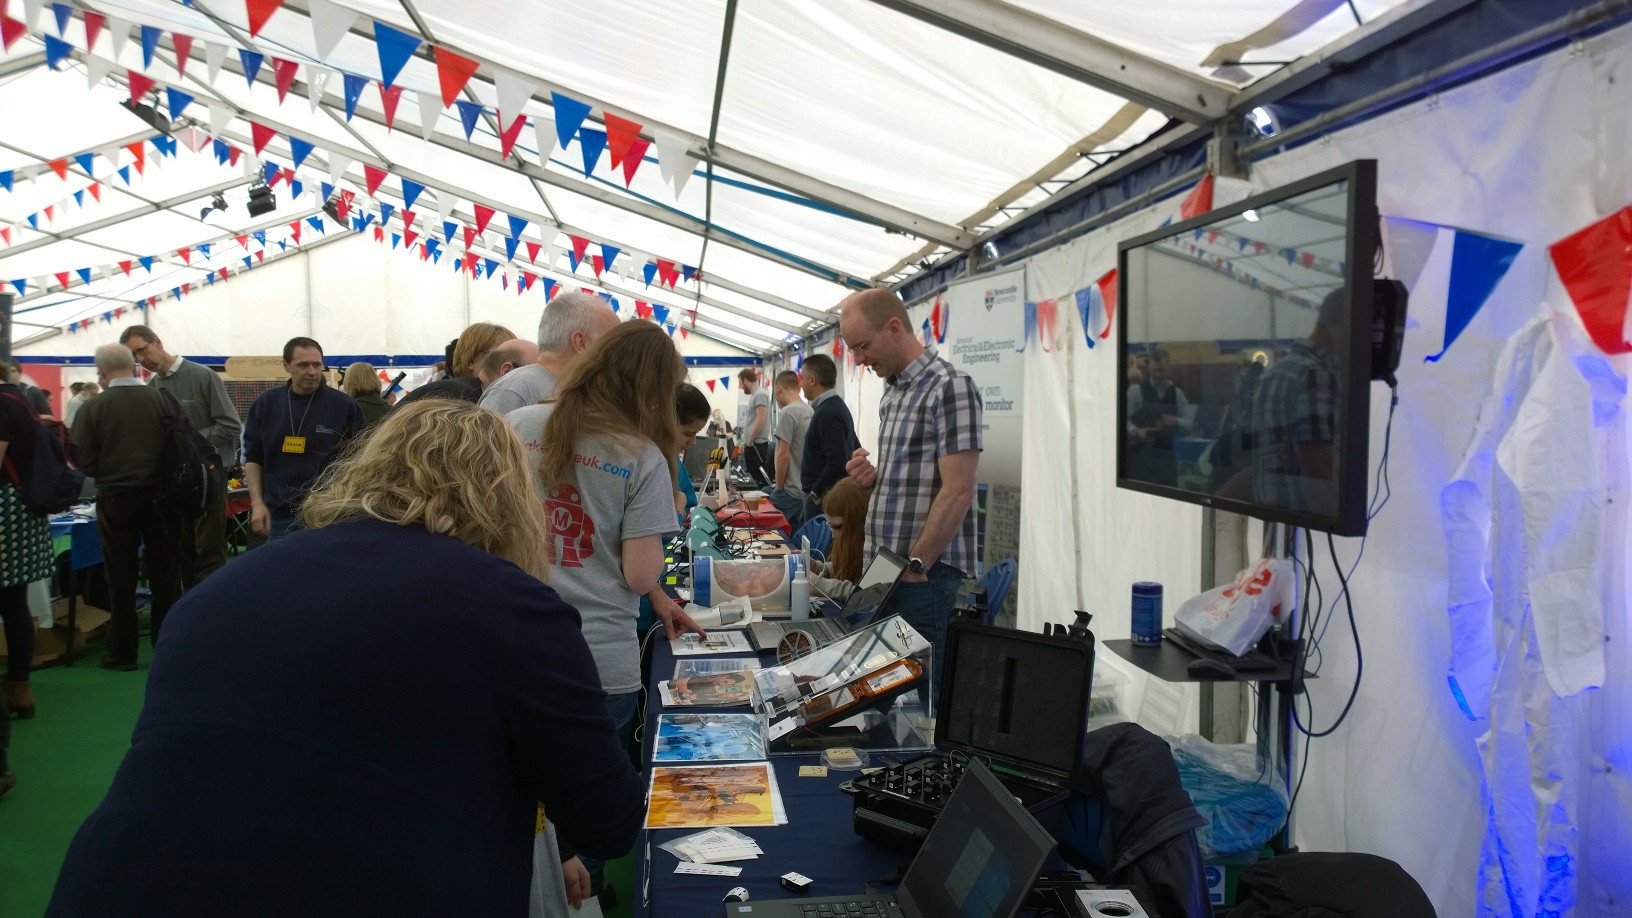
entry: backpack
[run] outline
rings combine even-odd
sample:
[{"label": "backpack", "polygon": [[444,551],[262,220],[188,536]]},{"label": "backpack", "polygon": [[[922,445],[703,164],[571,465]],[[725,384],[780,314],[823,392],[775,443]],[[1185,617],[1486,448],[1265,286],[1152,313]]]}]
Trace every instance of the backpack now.
[{"label": "backpack", "polygon": [[196,519],[205,513],[218,489],[224,486],[218,472],[220,465],[218,454],[191,425],[183,412],[179,402],[172,394],[159,390],[167,409],[164,419],[165,439],[160,468],[159,504],[186,521]]},{"label": "backpack", "polygon": [[67,427],[53,418],[39,415],[26,399],[10,391],[3,393],[23,405],[39,426],[28,479],[24,482],[9,451],[4,460],[5,472],[19,492],[24,504],[30,512],[42,516],[64,512],[80,501],[86,476],[80,468],[78,454]]}]

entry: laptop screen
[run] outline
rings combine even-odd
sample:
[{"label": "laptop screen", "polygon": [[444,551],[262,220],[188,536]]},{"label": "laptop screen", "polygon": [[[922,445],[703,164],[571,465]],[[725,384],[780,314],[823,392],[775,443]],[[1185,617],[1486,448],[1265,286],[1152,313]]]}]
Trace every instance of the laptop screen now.
[{"label": "laptop screen", "polygon": [[1051,837],[977,758],[972,763],[907,871],[897,894],[906,913],[915,918],[980,918],[1013,916],[1031,889],[1041,867],[1055,844]]},{"label": "laptop screen", "polygon": [[907,566],[906,560],[887,549],[879,549],[863,573],[855,590],[845,602],[841,615],[846,624],[851,627],[863,625],[876,613]]}]

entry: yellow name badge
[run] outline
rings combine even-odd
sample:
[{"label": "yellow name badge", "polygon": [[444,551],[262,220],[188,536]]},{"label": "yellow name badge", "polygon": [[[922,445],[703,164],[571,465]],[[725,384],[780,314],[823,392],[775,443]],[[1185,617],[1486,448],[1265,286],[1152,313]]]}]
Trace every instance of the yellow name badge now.
[{"label": "yellow name badge", "polygon": [[283,441],[282,448],[282,453],[295,454],[303,454],[306,450],[306,438],[302,436],[286,436]]}]

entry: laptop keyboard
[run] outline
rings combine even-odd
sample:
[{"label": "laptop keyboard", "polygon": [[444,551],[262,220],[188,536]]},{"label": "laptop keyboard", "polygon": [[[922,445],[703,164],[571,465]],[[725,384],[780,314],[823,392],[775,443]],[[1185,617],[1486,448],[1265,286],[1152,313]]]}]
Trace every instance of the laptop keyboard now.
[{"label": "laptop keyboard", "polygon": [[890,902],[880,901],[856,901],[846,903],[840,902],[802,905],[800,915],[812,918],[884,918],[891,915]]}]

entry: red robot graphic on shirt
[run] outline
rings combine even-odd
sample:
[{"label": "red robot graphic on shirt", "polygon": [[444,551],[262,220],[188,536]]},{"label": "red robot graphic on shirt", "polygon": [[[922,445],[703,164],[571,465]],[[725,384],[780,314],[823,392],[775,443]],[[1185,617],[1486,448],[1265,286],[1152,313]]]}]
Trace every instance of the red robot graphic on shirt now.
[{"label": "red robot graphic on shirt", "polygon": [[558,484],[548,490],[544,504],[548,525],[550,563],[561,567],[580,568],[593,554],[594,523],[585,510],[580,492],[571,484]]}]

